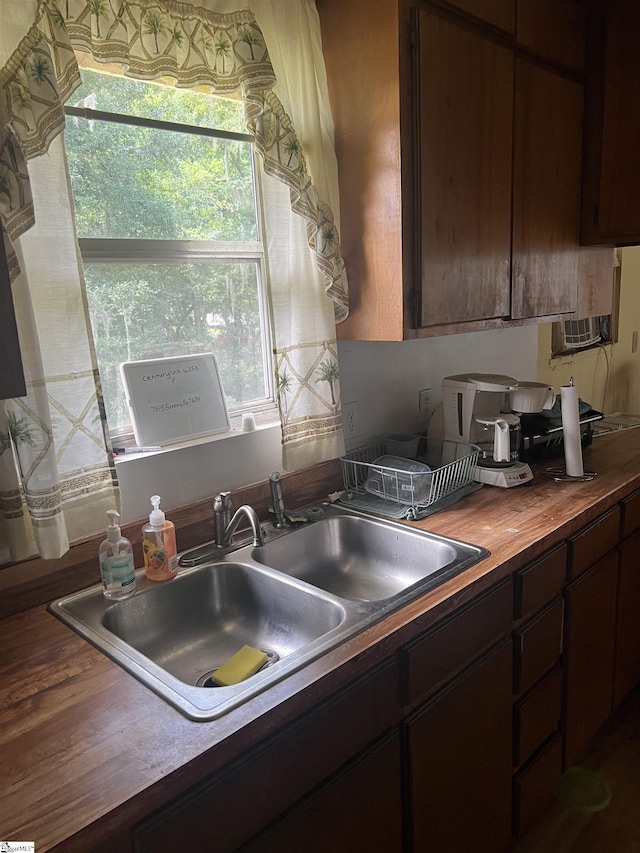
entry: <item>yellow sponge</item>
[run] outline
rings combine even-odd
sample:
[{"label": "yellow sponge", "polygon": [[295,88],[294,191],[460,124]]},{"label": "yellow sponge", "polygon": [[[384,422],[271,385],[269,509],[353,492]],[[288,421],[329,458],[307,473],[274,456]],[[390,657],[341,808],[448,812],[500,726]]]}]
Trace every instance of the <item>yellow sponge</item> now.
[{"label": "yellow sponge", "polygon": [[229,686],[238,683],[256,673],[268,661],[267,654],[246,644],[211,675],[211,680],[221,686]]}]

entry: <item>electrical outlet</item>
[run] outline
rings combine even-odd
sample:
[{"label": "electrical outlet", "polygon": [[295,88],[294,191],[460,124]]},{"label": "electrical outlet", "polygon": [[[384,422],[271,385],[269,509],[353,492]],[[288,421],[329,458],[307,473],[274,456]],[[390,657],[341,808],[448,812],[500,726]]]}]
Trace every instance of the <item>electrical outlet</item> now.
[{"label": "electrical outlet", "polygon": [[432,406],[431,402],[432,398],[432,390],[428,388],[420,391],[419,396],[418,408],[419,410],[419,419],[421,423],[425,423],[430,419],[432,412]]},{"label": "electrical outlet", "polygon": [[343,413],[344,431],[346,437],[357,437],[359,429],[358,420],[358,402],[352,402],[344,405],[343,408]]}]

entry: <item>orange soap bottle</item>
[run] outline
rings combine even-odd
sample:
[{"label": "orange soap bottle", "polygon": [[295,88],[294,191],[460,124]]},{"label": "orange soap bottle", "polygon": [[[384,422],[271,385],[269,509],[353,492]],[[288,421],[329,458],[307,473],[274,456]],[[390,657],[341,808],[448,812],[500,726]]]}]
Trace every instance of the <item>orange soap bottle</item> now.
[{"label": "orange soap bottle", "polygon": [[159,507],[161,499],[157,494],[150,498],[153,509],[149,517],[149,523],[144,525],[142,529],[142,542],[145,573],[148,579],[155,581],[163,581],[168,580],[176,576],[178,569],[178,561],[175,530],[174,524],[166,519],[165,514]]}]

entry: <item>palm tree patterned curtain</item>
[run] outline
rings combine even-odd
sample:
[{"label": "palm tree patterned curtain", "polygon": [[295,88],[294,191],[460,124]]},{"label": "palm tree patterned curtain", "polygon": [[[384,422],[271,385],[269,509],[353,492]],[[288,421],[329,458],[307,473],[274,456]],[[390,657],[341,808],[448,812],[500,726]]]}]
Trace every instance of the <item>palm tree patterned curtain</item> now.
[{"label": "palm tree patterned curtain", "polygon": [[[72,370],[65,381],[74,382],[78,374],[92,386],[90,404],[72,415],[59,400],[52,419],[50,389],[39,403],[34,402],[35,388],[50,388],[38,349],[38,309],[29,304],[28,280],[33,254],[43,253],[31,238],[37,213],[44,226],[37,238],[45,241],[60,228],[40,212],[51,202],[47,196],[34,206],[30,172],[45,153],[67,174],[60,134],[64,127],[63,104],[81,82],[74,50],[90,52],[97,61],[121,64],[126,75],[140,79],[171,78],[178,87],[208,86],[216,94],[242,93],[247,126],[254,136],[269,187],[266,200],[268,264],[270,271],[270,302],[275,341],[276,380],[283,432],[283,466],[291,469],[337,456],[343,451],[335,327],[348,313],[347,283],[334,214],[325,197],[337,208],[337,185],[333,149],[327,146],[328,100],[315,64],[321,61],[319,27],[313,0],[202,0],[202,5],[156,0],[27,0],[35,6],[34,22],[12,51],[2,48],[8,59],[0,71],[0,213],[17,311],[22,347],[33,343],[34,355],[29,371],[29,397],[7,402],[0,417],[0,522],[31,533],[18,505],[22,491],[42,556],[59,556],[68,546],[64,523],[73,539],[102,526],[104,501],[93,501],[100,517],[88,524],[86,507],[97,494],[112,504],[118,495],[102,409],[98,375],[84,297],[80,298],[86,362],[82,370]],[[60,411],[77,435],[91,435],[100,457],[69,479],[56,470],[63,463],[53,438]],[[292,110],[305,125],[307,144],[312,149],[313,169],[308,168],[303,145],[290,116]],[[75,496],[80,530],[69,524],[68,491]],[[302,76],[314,81],[305,98],[294,91]],[[92,479],[82,500],[78,500],[77,477]],[[274,46],[280,63],[277,76],[266,44]],[[250,7],[254,7],[270,34],[266,37]],[[12,473],[15,455],[23,483]],[[65,236],[75,244],[73,221]],[[309,251],[294,251],[303,240]],[[6,14],[11,0],[0,0]]]}]

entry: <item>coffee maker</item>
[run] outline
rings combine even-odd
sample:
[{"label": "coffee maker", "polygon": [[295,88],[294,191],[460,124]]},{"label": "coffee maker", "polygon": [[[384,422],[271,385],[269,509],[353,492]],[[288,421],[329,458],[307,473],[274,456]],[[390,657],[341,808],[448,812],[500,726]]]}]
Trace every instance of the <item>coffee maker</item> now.
[{"label": "coffee maker", "polygon": [[[445,457],[460,442],[477,445],[480,449],[474,476],[474,481],[508,488],[526,483],[534,477],[530,467],[519,459],[520,441],[520,419],[509,407],[508,396],[519,389],[519,382],[510,376],[485,374],[465,374],[443,378],[443,465],[452,460]],[[554,400],[553,388],[545,401]],[[521,393],[518,402],[523,405]]]}]

